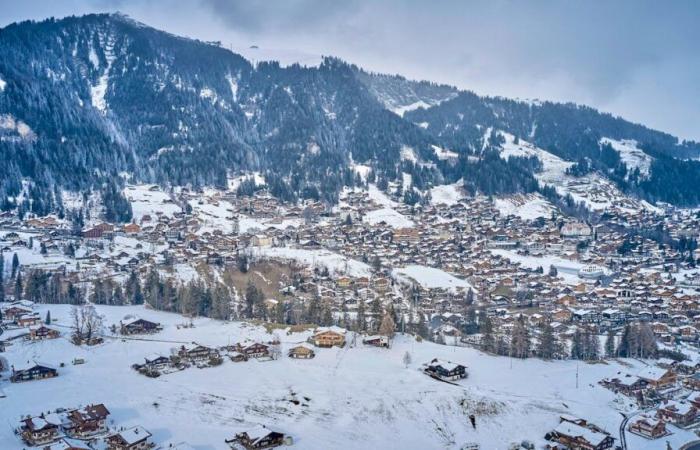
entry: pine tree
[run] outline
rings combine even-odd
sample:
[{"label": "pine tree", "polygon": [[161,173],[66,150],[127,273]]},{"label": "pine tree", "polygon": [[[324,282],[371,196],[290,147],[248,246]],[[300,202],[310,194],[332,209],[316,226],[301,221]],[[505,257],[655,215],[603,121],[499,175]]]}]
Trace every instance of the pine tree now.
[{"label": "pine tree", "polygon": [[553,331],[552,325],[548,322],[543,325],[537,350],[537,353],[540,358],[547,359],[551,359],[554,357],[556,349],[556,338]]},{"label": "pine tree", "polygon": [[574,334],[572,338],[571,349],[570,351],[572,359],[582,359],[583,351],[584,351],[583,347],[584,345],[581,330],[577,329]]},{"label": "pine tree", "polygon": [[46,325],[51,325],[51,319],[50,310],[48,310],[46,315],[45,322]]},{"label": "pine tree", "polygon": [[14,293],[14,297],[15,301],[21,300],[22,299],[23,289],[23,285],[21,272],[18,272],[16,278],[15,277]]},{"label": "pine tree", "polygon": [[364,299],[359,299],[358,302],[357,318],[356,323],[356,327],[358,332],[364,332],[366,329],[365,305]]},{"label": "pine tree", "polygon": [[615,334],[613,330],[610,330],[607,335],[607,336],[605,344],[605,351],[606,357],[611,358],[615,357],[616,356],[615,351]]},{"label": "pine tree", "polygon": [[487,352],[495,353],[496,348],[493,331],[493,326],[491,320],[484,314],[479,321],[480,331],[482,335],[481,340],[481,345],[483,350]]},{"label": "pine tree", "polygon": [[13,254],[12,262],[12,266],[11,279],[14,279],[17,273],[19,266],[19,261],[17,253]]}]

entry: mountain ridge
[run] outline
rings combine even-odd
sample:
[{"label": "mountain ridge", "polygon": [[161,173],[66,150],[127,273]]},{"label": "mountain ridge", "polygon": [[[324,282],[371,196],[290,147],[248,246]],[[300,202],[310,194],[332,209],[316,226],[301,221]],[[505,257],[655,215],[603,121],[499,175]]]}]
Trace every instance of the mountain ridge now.
[{"label": "mountain ridge", "polygon": [[[503,143],[497,139],[499,131],[532,141],[537,146],[576,164],[577,173],[600,172],[629,194],[652,201],[668,201],[681,205],[700,204],[700,194],[687,182],[700,172],[695,161],[680,161],[679,157],[698,158],[700,146],[584,106],[548,102],[530,103],[497,97],[484,97],[446,85],[369,72],[334,57],[325,57],[318,67],[261,62],[254,65],[241,56],[217,45],[160,31],[120,14],[98,14],[15,23],[0,30],[0,147],[7,162],[0,191],[2,209],[20,208],[40,214],[63,208],[56,192],[96,190],[122,183],[118,174],[129,173],[134,179],[166,185],[226,186],[229,175],[253,170],[267,173],[271,192],[286,200],[309,198],[334,203],[341,188],[364,183],[353,170],[353,160],[372,167],[371,180],[381,185],[410,173],[414,181],[405,201],[418,202],[429,186],[455,182],[473,171],[485,173],[466,183],[472,191],[493,194],[536,190],[534,165],[516,158],[498,162],[485,154],[492,150],[499,151]],[[640,150],[652,156],[648,180],[628,170],[617,151],[601,143],[603,138],[637,141]],[[432,146],[448,149],[459,156],[455,160],[438,157]],[[403,159],[404,148],[410,148],[417,160]],[[492,178],[515,178],[511,183],[494,183]]]}]

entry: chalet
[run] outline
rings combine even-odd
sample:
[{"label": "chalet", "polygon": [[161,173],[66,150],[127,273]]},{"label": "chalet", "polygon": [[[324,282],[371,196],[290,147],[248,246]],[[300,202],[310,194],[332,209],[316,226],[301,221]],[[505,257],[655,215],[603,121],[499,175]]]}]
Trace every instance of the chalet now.
[{"label": "chalet", "polygon": [[139,425],[131,428],[124,430],[109,436],[105,440],[107,444],[107,450],[144,450],[149,449],[153,446],[148,440],[152,434]]},{"label": "chalet", "polygon": [[646,416],[643,416],[629,424],[628,430],[633,433],[640,435],[649,439],[656,439],[666,435],[667,433],[666,427],[664,421],[651,418]]},{"label": "chalet", "polygon": [[54,368],[44,364],[35,363],[34,365],[26,369],[16,370],[12,367],[12,374],[10,378],[10,381],[15,383],[20,382],[45,379],[58,376],[58,371]]},{"label": "chalet", "polygon": [[218,350],[200,345],[198,345],[191,349],[187,349],[183,346],[179,351],[179,355],[182,359],[186,359],[190,360],[194,362],[202,362],[207,361],[213,358],[219,357]]},{"label": "chalet", "polygon": [[66,428],[67,433],[73,437],[80,438],[84,438],[107,431],[107,418],[110,413],[108,409],[102,404],[92,404],[79,409],[70,411],[67,415],[69,424]]},{"label": "chalet", "polygon": [[54,339],[60,337],[60,331],[56,330],[43,325],[35,326],[29,328],[29,334],[28,338],[31,340],[35,340]]},{"label": "chalet", "polygon": [[609,435],[605,433],[589,427],[576,424],[566,420],[564,420],[550,433],[544,437],[564,445],[568,448],[580,450],[605,450],[613,447],[615,439]]},{"label": "chalet", "polygon": [[335,346],[342,347],[345,345],[345,338],[346,330],[340,327],[334,326],[329,327],[320,327],[316,329],[312,338],[315,345],[319,347],[331,347]]},{"label": "chalet", "polygon": [[281,433],[270,430],[264,426],[260,425],[250,430],[239,433],[237,433],[233,439],[227,440],[225,442],[230,445],[232,449],[237,449],[237,445],[243,446],[246,449],[264,449],[277,447],[283,445],[285,442],[285,435]]},{"label": "chalet", "polygon": [[152,370],[161,370],[171,365],[171,360],[167,357],[155,354],[153,354],[144,358],[145,362],[143,366],[147,369]]},{"label": "chalet", "polygon": [[616,392],[620,392],[626,395],[631,396],[647,388],[648,384],[646,380],[640,378],[635,376],[628,375],[622,378],[618,378],[606,379],[601,382],[602,385]]},{"label": "chalet", "polygon": [[23,327],[28,327],[36,325],[40,323],[41,319],[37,313],[31,313],[29,314],[25,314],[15,317],[15,322],[18,326]]},{"label": "chalet", "polygon": [[50,445],[42,447],[42,450],[93,450],[91,446],[87,443],[76,439],[63,438],[58,441]]},{"label": "chalet", "polygon": [[32,314],[32,310],[16,306],[12,306],[2,311],[3,317],[7,320],[14,321],[18,317],[23,315]]},{"label": "chalet", "polygon": [[136,235],[140,233],[141,232],[141,228],[138,224],[132,223],[130,223],[123,226],[123,232],[128,235]]},{"label": "chalet", "polygon": [[696,421],[698,416],[698,409],[690,402],[685,402],[671,401],[657,408],[656,416],[658,419],[675,424],[675,425],[684,426],[690,425]]},{"label": "chalet", "polygon": [[242,347],[240,353],[244,354],[248,358],[259,358],[266,357],[270,356],[270,350],[268,346],[264,344],[258,343],[255,343]]},{"label": "chalet", "polygon": [[35,417],[33,418],[28,418],[21,421],[19,429],[20,436],[24,442],[31,446],[36,446],[52,442],[58,439],[59,435],[59,427],[60,423],[55,423],[42,417]]},{"label": "chalet", "polygon": [[426,373],[434,377],[444,380],[456,380],[466,378],[467,374],[465,366],[447,361],[440,360],[436,358],[426,365],[425,370]]},{"label": "chalet", "polygon": [[677,380],[677,376],[673,370],[654,366],[649,366],[642,370],[638,375],[638,377],[646,381],[650,387],[657,389],[662,389],[674,385]]},{"label": "chalet", "polygon": [[310,359],[315,357],[315,353],[313,349],[309,344],[301,344],[296,346],[289,349],[288,354],[289,358],[304,359]]},{"label": "chalet", "polygon": [[389,337],[382,335],[374,335],[363,338],[363,344],[378,347],[389,347]]},{"label": "chalet", "polygon": [[155,333],[163,329],[162,328],[161,325],[141,318],[137,318],[131,320],[124,323],[120,322],[120,332],[122,335],[143,334],[150,334]]}]

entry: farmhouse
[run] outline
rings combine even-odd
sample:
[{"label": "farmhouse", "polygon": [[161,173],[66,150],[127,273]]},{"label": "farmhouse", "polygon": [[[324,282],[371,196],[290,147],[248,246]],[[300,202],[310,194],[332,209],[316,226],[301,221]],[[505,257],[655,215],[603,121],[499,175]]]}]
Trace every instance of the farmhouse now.
[{"label": "farmhouse", "polygon": [[248,358],[257,358],[266,357],[270,356],[269,346],[259,343],[254,343],[241,348],[240,353],[244,354]]},{"label": "farmhouse", "polygon": [[432,376],[436,377],[443,380],[456,380],[468,377],[467,376],[466,368],[462,365],[446,361],[440,360],[436,358],[426,365],[425,372]]}]

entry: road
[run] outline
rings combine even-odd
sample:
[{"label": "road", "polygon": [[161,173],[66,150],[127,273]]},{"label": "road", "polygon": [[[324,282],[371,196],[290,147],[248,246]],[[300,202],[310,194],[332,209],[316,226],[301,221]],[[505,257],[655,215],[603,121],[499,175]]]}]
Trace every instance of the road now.
[{"label": "road", "polygon": [[627,447],[625,431],[627,423],[632,416],[634,416],[634,414],[628,416],[624,415],[626,414],[620,413],[623,417],[623,421],[621,423],[619,431],[620,433],[620,445],[622,449],[623,450],[627,450]]}]

